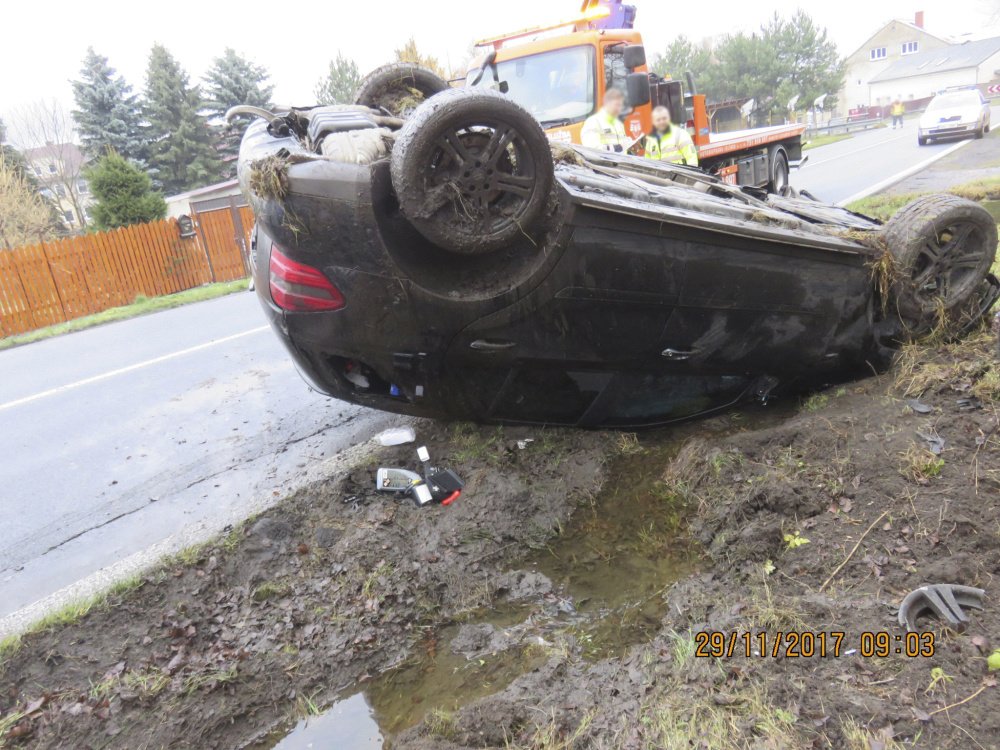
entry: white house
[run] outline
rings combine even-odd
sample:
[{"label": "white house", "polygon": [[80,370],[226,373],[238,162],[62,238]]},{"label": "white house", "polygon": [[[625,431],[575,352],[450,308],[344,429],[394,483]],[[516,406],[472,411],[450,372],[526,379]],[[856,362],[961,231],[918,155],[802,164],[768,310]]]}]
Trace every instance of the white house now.
[{"label": "white house", "polygon": [[55,205],[67,229],[74,231],[84,228],[89,220],[87,210],[94,202],[83,172],[86,161],[82,152],[76,144],[70,142],[60,143],[49,143],[42,146],[27,149],[22,152],[27,165],[39,183],[41,194]]},{"label": "white house", "polygon": [[845,60],[845,82],[838,96],[837,106],[840,115],[847,115],[850,110],[875,106],[880,103],[871,97],[871,81],[897,63],[923,53],[948,46],[949,41],[924,30],[924,13],[920,11],[915,14],[913,22],[896,19],[884,24]]},{"label": "white house", "polygon": [[921,100],[932,96],[940,90],[953,87],[987,85],[1000,79],[1000,36],[987,39],[965,42],[918,53],[899,60],[872,78],[870,82],[870,96],[873,104],[887,103],[897,97],[904,101]]}]

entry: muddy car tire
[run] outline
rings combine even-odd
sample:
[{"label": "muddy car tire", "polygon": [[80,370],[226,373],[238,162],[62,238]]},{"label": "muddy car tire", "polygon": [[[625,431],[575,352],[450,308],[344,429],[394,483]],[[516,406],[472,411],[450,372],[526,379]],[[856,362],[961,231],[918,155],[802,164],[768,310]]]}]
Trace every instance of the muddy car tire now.
[{"label": "muddy car tire", "polygon": [[523,237],[533,238],[548,202],[554,179],[554,168],[549,143],[539,124],[530,113],[511,100],[493,91],[457,89],[436,95],[418,108],[399,132],[391,158],[392,182],[404,215],[423,236],[444,249],[463,254],[481,254],[498,250]]},{"label": "muddy car tire", "polygon": [[375,109],[383,110],[396,117],[407,117],[421,104],[432,96],[448,89],[449,85],[445,80],[429,69],[410,63],[396,63],[382,66],[369,73],[360,83],[355,96],[355,103]]},{"label": "muddy car tire", "polygon": [[914,201],[896,214],[886,226],[885,238],[896,265],[891,287],[894,304],[901,320],[912,333],[926,332],[940,323],[942,314],[949,320],[961,315],[973,302],[995,257],[998,236],[996,222],[988,211],[977,203],[951,195],[932,195]]}]

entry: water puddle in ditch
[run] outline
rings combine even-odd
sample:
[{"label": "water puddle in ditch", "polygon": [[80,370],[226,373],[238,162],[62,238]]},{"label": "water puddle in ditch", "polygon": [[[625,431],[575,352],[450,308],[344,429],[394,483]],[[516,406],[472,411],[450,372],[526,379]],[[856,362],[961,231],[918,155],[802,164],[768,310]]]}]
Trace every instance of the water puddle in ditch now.
[{"label": "water puddle in ditch", "polygon": [[[359,693],[336,703],[320,717],[304,720],[270,747],[283,750],[310,748],[390,748],[393,736],[429,717],[441,716],[475,700],[499,692],[519,676],[546,663],[556,649],[575,649],[591,660],[620,655],[630,646],[647,641],[659,628],[667,606],[662,594],[668,586],[696,570],[699,552],[684,535],[685,508],[660,476],[686,437],[714,428],[703,422],[664,433],[646,433],[638,445],[627,448],[611,462],[603,491],[593,502],[578,509],[561,534],[523,560],[518,569],[540,573],[553,582],[553,592],[527,603],[500,603],[491,609],[473,614],[465,623],[445,626],[414,657],[365,684]],[[463,629],[474,628],[484,634],[485,647],[472,654],[455,646]],[[733,415],[731,425],[745,424],[738,415]],[[713,431],[722,431],[718,420]]]},{"label": "water puddle in ditch", "polygon": [[301,720],[286,736],[273,746],[274,750],[329,750],[336,748],[355,750],[381,750],[384,741],[379,725],[376,721],[371,707],[362,692],[338,701],[321,715]]}]

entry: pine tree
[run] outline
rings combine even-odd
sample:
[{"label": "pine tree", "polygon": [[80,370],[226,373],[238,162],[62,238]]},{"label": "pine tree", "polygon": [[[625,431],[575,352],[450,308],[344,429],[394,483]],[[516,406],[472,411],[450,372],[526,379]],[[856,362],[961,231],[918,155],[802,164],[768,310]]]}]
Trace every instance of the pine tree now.
[{"label": "pine tree", "polygon": [[317,84],[314,91],[319,104],[346,104],[353,103],[355,94],[360,82],[361,78],[357,64],[353,60],[346,58],[339,52],[336,58],[330,61],[328,72]]},{"label": "pine tree", "polygon": [[144,113],[149,126],[151,142],[148,162],[154,180],[166,193],[171,194],[212,183],[220,178],[221,167],[207,120],[200,114],[201,94],[198,86],[190,85],[188,76],[165,47],[156,43],[152,49],[148,66],[144,102]]},{"label": "pine tree", "polygon": [[72,82],[74,97],[77,107],[72,113],[81,139],[83,151],[88,158],[98,158],[110,147],[124,157],[142,163],[145,157],[145,145],[137,96],[132,93],[132,88],[108,63],[108,58],[97,54],[91,46],[87,51],[80,74],[82,79]]},{"label": "pine tree", "polygon": [[740,33],[724,37],[709,56],[705,70],[700,75],[700,88],[714,101],[743,97],[753,98],[756,104],[754,117],[758,125],[766,121],[769,116],[785,117],[788,102],[797,95],[803,104],[810,103],[821,94],[834,94],[843,85],[844,65],[826,30],[817,26],[807,13],[799,10],[788,21],[776,14],[755,34]]},{"label": "pine tree", "polygon": [[231,107],[241,103],[270,109],[273,86],[267,83],[269,75],[266,69],[241,56],[230,48],[226,48],[223,55],[214,59],[213,65],[203,79],[206,86],[204,104],[210,117],[215,120],[220,139],[220,154],[226,165],[226,175],[232,177],[235,173],[235,163],[243,133],[251,121],[251,117],[239,117],[229,124],[224,121],[225,112]]},{"label": "pine tree", "polygon": [[702,83],[711,65],[711,53],[703,47],[694,45],[685,35],[680,35],[671,42],[664,55],[658,55],[653,58],[652,68],[657,74],[674,79],[683,80],[684,73],[691,71],[697,83]]},{"label": "pine tree", "polygon": [[787,22],[775,14],[769,23],[762,28],[762,35],[771,45],[775,52],[781,74],[775,81],[776,98],[779,106],[784,108],[792,96],[799,95],[803,108],[810,106],[817,97],[827,93],[826,107],[832,106],[835,102],[835,94],[843,86],[844,66],[835,43],[831,41],[825,28],[818,27],[809,15],[800,9]]},{"label": "pine tree", "polygon": [[152,181],[147,174],[118,154],[109,150],[101,159],[87,169],[86,176],[96,202],[90,210],[93,221],[98,229],[105,230],[158,220],[166,216],[167,206],[161,194],[152,190]]}]

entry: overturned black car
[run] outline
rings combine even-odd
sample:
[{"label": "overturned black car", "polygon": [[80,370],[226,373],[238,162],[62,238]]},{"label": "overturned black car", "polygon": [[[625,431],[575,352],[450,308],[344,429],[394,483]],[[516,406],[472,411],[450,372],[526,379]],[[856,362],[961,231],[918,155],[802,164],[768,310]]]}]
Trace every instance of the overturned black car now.
[{"label": "overturned black car", "polygon": [[975,203],[944,195],[919,199],[886,224],[797,195],[776,196],[728,185],[698,170],[550,143],[532,116],[498,92],[447,88],[426,71],[403,65],[380,70],[362,86],[358,105],[262,112],[243,138],[238,175],[257,216],[254,258],[256,288],[271,323],[311,385],[330,396],[384,410],[426,416],[518,423],[624,426],[661,424],[711,412],[748,398],[765,399],[779,389],[802,389],[886,367],[898,344],[944,324],[959,332],[982,319],[1000,295],[1000,283],[988,273],[997,247],[996,223]]}]

